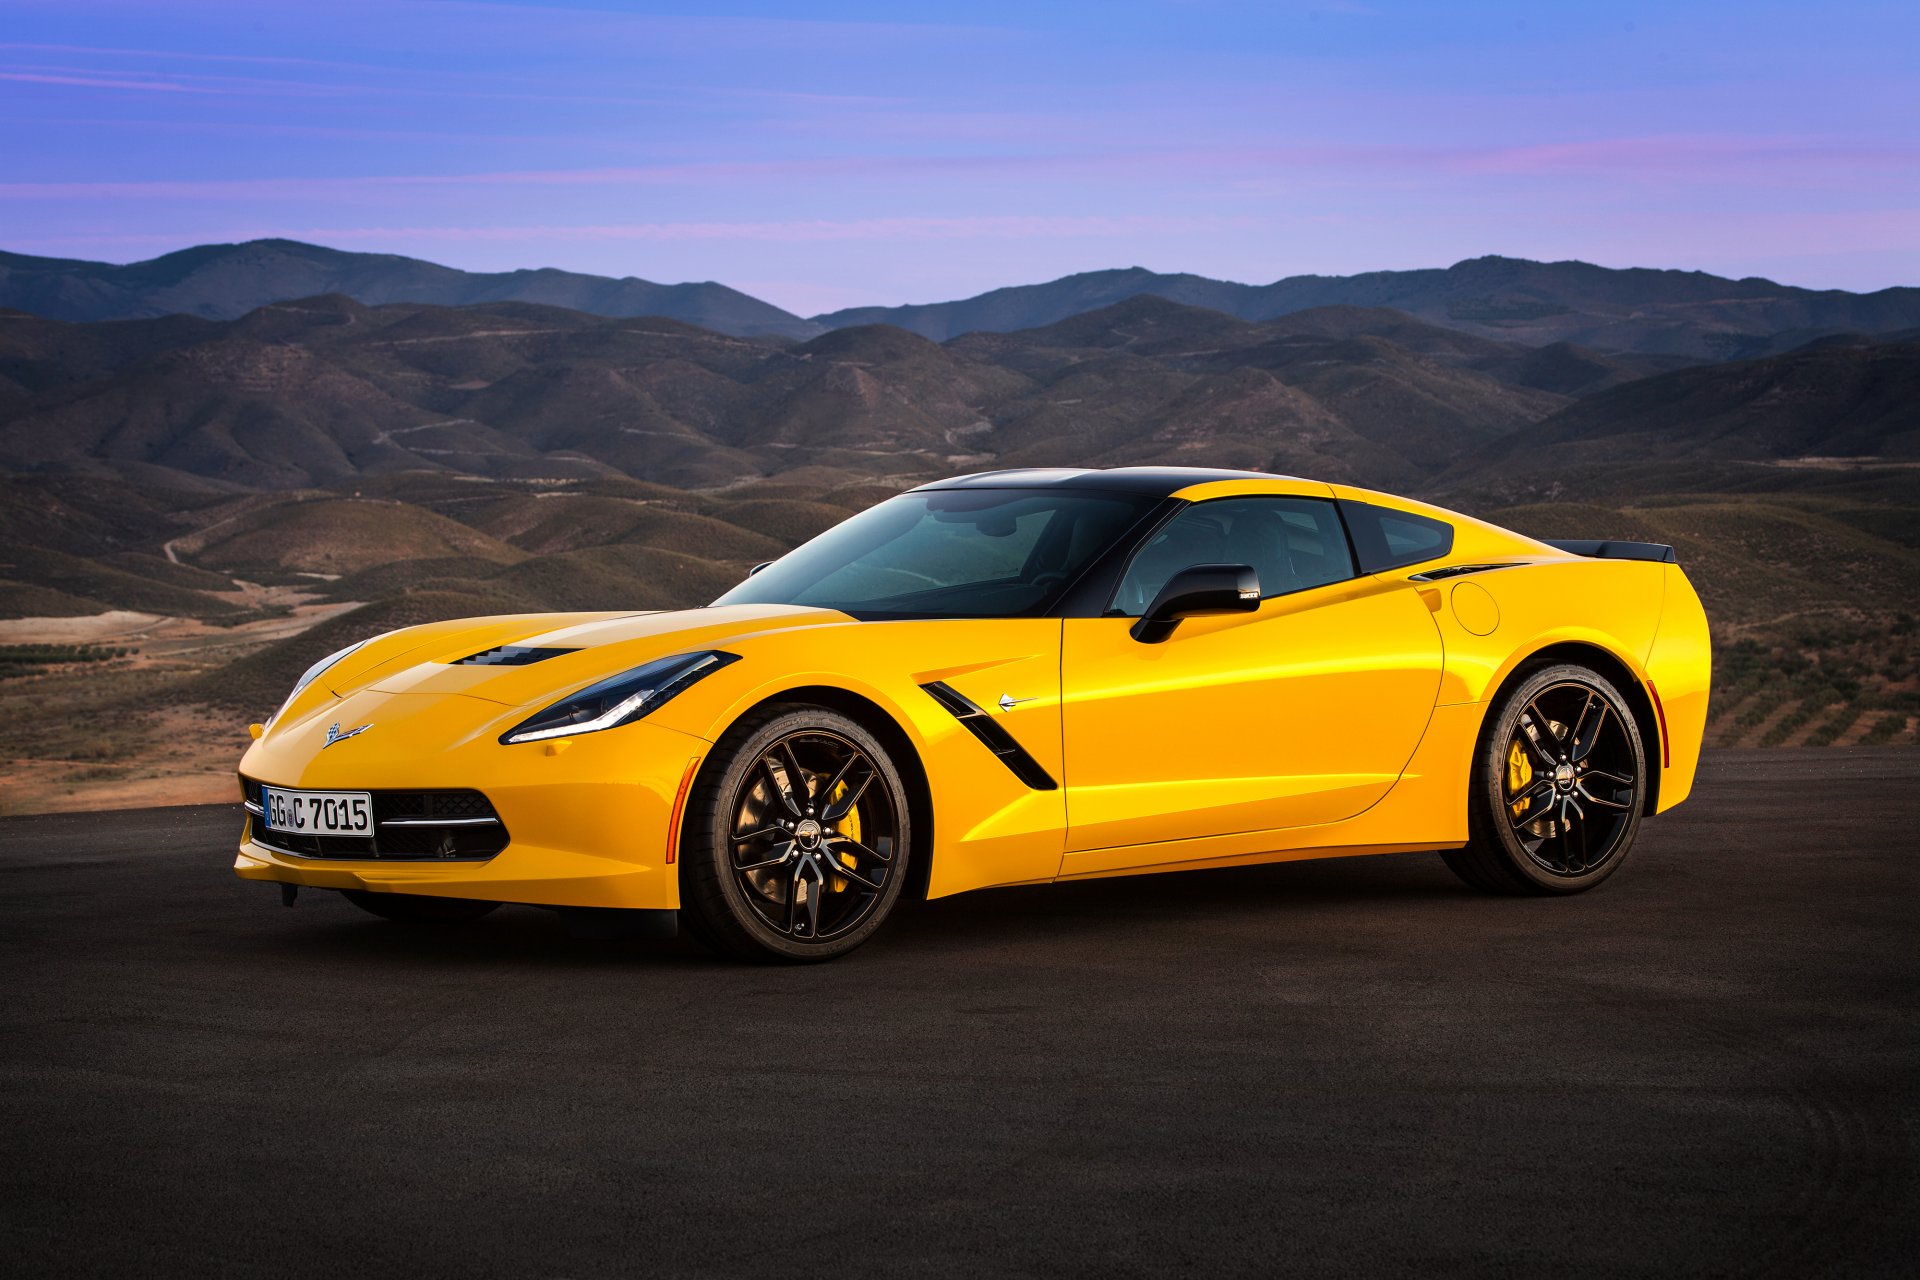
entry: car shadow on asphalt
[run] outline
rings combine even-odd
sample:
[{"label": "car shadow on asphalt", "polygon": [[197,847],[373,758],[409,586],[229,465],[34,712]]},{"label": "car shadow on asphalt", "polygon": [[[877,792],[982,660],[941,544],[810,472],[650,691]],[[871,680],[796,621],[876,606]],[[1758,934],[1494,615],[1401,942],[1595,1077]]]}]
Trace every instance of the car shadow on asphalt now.
[{"label": "car shadow on asphalt", "polygon": [[[933,946],[949,958],[972,951],[1054,940],[1095,943],[1110,934],[1115,944],[1138,944],[1143,930],[1219,932],[1248,928],[1308,927],[1360,912],[1376,920],[1383,911],[1420,917],[1437,927],[1467,906],[1489,901],[1453,879],[1435,854],[1352,857],[992,889],[902,905],[872,942],[846,959],[903,946]],[[290,960],[415,962],[436,966],[501,963],[588,969],[649,963],[672,966],[726,964],[683,931],[674,939],[591,940],[573,937],[557,912],[510,905],[473,922],[450,925],[400,924],[371,918],[330,892],[307,890],[291,911],[282,912],[262,895],[261,910],[285,916],[265,928],[258,920],[235,945]]]}]

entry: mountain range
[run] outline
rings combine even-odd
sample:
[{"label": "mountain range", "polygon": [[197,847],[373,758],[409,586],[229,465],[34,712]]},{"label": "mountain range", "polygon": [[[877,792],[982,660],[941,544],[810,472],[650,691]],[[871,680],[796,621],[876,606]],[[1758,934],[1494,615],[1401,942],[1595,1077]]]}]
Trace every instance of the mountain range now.
[{"label": "mountain range", "polygon": [[0,806],[183,802],[225,793],[244,724],[265,714],[316,655],[394,627],[446,617],[549,609],[674,608],[712,600],[748,568],[931,475],[1018,465],[1192,463],[1278,470],[1422,495],[1540,537],[1621,537],[1673,544],[1710,610],[1716,642],[1712,742],[1755,745],[1914,741],[1920,705],[1920,647],[1912,607],[1920,576],[1920,329],[1800,338],[1804,328],[1758,333],[1750,359],[1519,340],[1386,307],[1333,303],[1256,319],[1139,292],[1023,330],[972,329],[942,342],[889,323],[742,336],[655,315],[615,317],[527,301],[366,304],[340,292],[268,302],[229,319],[181,314],[76,322],[0,309],[0,716],[15,728]]},{"label": "mountain range", "polygon": [[718,283],[659,284],[631,277],[619,279],[547,269],[477,274],[397,255],[348,252],[289,240],[269,239],[235,244],[204,245],[125,265],[0,253],[0,306],[70,321],[129,319],[181,314],[220,320],[235,319],[266,304],[337,292],[364,303],[413,302],[452,306],[504,301],[534,302],[614,317],[660,315],[739,336],[767,334],[803,338],[822,332],[822,327]]},{"label": "mountain range", "polygon": [[778,336],[802,341],[839,328],[885,323],[939,341],[974,332],[1008,332],[1046,326],[1135,297],[1151,296],[1259,322],[1328,306],[1392,308],[1443,328],[1534,346],[1565,342],[1600,350],[1718,360],[1775,354],[1831,333],[1883,334],[1920,328],[1920,288],[1890,288],[1867,294],[1795,288],[1756,278],[1734,280],[1699,272],[1605,268],[1579,262],[1545,263],[1506,257],[1480,257],[1443,269],[1371,272],[1350,276],[1301,275],[1258,286],[1136,268],[1091,272],[929,305],[858,307],[806,319],[717,283],[659,284],[631,277],[617,279],[548,269],[476,274],[398,255],[354,253],[286,240],[260,240],[238,244],[205,245],[126,265],[0,253],[0,306],[78,322],[180,314],[227,321],[273,303],[336,292],[368,305],[404,302],[451,306],[524,301],[617,318],[658,315],[736,337]]},{"label": "mountain range", "polygon": [[737,338],[661,318],[614,319],[529,303],[367,306],[339,294],[268,305],[232,322],[178,317],[71,325],[16,311],[0,313],[0,468],[16,472],[88,474],[223,491],[297,488],[416,470],[497,480],[629,479],[684,488],[713,488],[806,471],[853,483],[1007,465],[1182,463],[1251,467],[1409,490],[1495,474],[1506,484],[1615,456],[1645,465],[1749,468],[1804,457],[1919,458],[1920,345],[1913,338],[1822,340],[1778,356],[1708,365],[1678,357],[1596,352],[1567,343],[1536,347],[1449,330],[1387,308],[1321,307],[1257,323],[1145,294],[1035,330],[970,333],[942,344],[884,324],[835,329],[804,342]]}]

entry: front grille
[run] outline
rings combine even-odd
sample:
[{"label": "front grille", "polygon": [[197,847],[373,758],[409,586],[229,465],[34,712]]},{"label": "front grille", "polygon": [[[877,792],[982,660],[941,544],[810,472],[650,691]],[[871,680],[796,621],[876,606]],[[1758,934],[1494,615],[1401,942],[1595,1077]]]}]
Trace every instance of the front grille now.
[{"label": "front grille", "polygon": [[267,829],[263,819],[262,783],[243,776],[241,783],[248,812],[250,838],[269,848],[306,858],[361,860],[472,861],[490,859],[509,843],[509,834],[485,795],[475,790],[370,791],[376,830],[372,837],[312,836]]}]

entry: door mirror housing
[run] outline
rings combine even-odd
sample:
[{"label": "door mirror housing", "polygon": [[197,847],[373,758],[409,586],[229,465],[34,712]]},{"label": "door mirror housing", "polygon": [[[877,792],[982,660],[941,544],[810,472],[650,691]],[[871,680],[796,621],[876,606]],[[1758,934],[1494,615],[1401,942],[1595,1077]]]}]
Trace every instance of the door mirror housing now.
[{"label": "door mirror housing", "polygon": [[1261,591],[1256,571],[1249,565],[1209,564],[1191,566],[1174,574],[1159,591],[1143,615],[1133,623],[1130,634],[1141,643],[1159,643],[1168,638],[1184,617],[1254,612],[1260,607]]}]

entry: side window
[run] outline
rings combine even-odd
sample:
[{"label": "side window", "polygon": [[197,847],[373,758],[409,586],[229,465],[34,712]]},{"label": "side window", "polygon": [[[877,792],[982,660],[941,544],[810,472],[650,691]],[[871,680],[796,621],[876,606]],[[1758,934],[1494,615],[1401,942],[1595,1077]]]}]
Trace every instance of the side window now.
[{"label": "side window", "polygon": [[1264,599],[1351,578],[1355,572],[1345,533],[1332,501],[1289,497],[1242,497],[1198,502],[1181,510],[1136,553],[1116,591],[1109,613],[1139,617],[1173,573],[1198,564],[1249,564],[1256,570]]},{"label": "side window", "polygon": [[1374,573],[1415,564],[1445,556],[1453,548],[1454,526],[1440,520],[1360,502],[1341,501],[1339,505],[1351,536],[1361,572]]}]

